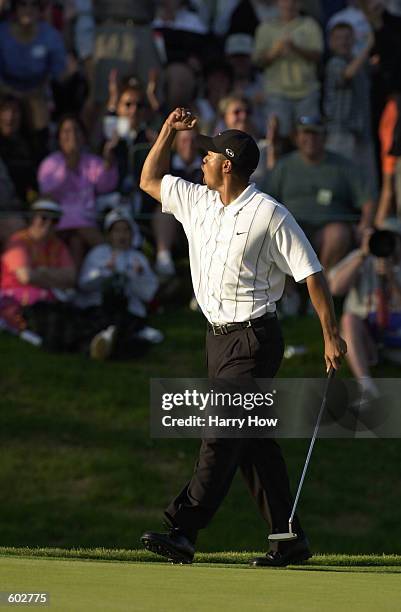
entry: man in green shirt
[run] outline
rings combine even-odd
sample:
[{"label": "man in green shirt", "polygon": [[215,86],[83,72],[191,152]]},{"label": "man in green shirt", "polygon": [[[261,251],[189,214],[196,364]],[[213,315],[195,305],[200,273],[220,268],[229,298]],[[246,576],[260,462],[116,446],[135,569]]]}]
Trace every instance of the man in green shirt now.
[{"label": "man in green shirt", "polygon": [[303,116],[298,120],[296,136],[297,150],[282,158],[277,164],[268,178],[266,188],[269,194],[284,204],[290,210],[309,238],[317,251],[322,265],[326,270],[331,268],[350,251],[354,238],[354,228],[359,236],[364,228],[371,226],[373,211],[373,205],[361,182],[356,168],[346,159],[339,155],[325,151],[325,128],[320,118]]}]

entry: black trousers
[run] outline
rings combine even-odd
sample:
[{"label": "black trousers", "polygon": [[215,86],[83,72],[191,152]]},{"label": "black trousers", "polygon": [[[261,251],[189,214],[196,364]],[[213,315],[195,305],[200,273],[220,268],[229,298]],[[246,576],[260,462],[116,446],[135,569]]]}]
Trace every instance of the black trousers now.
[{"label": "black trousers", "polygon": [[[286,466],[278,443],[272,439],[222,439],[204,439],[201,444],[199,458],[195,465],[193,476],[176,498],[172,500],[165,512],[166,517],[172,525],[178,527],[194,541],[198,531],[208,525],[227,493],[237,470],[239,468],[263,518],[274,532],[287,532],[292,503]],[[272,378],[278,371],[283,355],[284,344],[279,323],[277,318],[255,320],[251,327],[232,332],[226,335],[214,336],[211,330],[207,332],[206,343],[208,370],[209,378],[241,379],[245,382],[253,378]],[[304,533],[296,516],[293,529],[302,537]]]}]

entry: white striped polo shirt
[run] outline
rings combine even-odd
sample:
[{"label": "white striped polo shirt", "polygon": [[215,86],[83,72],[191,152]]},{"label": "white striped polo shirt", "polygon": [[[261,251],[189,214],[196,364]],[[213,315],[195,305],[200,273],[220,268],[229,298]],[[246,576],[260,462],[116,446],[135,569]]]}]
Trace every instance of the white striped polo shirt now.
[{"label": "white striped polo shirt", "polygon": [[191,274],[196,299],[209,322],[216,323],[243,322],[275,311],[277,301],[281,298],[284,288],[286,273],[299,282],[322,269],[315,252],[303,232],[287,209],[251,184],[230,205],[224,206],[217,191],[211,190],[206,186],[195,184],[166,174],[161,183],[161,199],[163,212],[173,214],[182,225],[188,239]]}]

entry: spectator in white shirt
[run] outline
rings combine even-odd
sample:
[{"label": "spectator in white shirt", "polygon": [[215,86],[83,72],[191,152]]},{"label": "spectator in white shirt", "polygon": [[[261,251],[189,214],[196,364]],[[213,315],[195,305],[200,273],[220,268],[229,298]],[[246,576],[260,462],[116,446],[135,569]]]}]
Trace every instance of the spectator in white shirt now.
[{"label": "spectator in white shirt", "polygon": [[146,304],[152,300],[158,288],[158,280],[145,256],[131,246],[133,234],[133,223],[125,210],[115,209],[106,215],[104,227],[107,234],[108,242],[97,246],[90,251],[84,261],[80,274],[78,285],[80,291],[77,300],[77,305],[83,308],[97,308],[96,313],[105,326],[91,341],[90,352],[94,359],[106,359],[118,345],[129,342],[133,343],[139,339],[157,343],[162,339],[161,333],[145,325],[147,313]]}]

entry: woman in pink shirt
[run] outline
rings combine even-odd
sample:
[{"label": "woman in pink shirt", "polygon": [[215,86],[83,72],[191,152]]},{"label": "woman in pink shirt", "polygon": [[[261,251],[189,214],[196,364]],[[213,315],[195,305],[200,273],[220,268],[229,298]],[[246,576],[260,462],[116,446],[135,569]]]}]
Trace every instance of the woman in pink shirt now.
[{"label": "woman in pink shirt", "polygon": [[60,122],[58,130],[58,141],[60,150],[46,157],[40,165],[38,173],[38,181],[41,193],[49,195],[61,204],[63,214],[57,228],[67,243],[76,264],[79,267],[87,250],[103,242],[103,238],[96,221],[96,195],[114,190],[119,177],[114,162],[113,149],[116,143],[112,140],[106,143],[103,150],[103,158],[84,151],[84,131],[78,119],[73,116],[65,116]]}]

